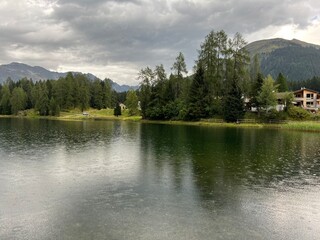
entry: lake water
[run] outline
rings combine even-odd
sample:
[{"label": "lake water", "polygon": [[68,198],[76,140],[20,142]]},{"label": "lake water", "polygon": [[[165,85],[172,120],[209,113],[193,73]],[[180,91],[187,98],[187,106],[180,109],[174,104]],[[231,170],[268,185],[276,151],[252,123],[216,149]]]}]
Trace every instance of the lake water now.
[{"label": "lake water", "polygon": [[185,126],[177,126],[115,121],[66,122],[60,121],[15,119],[0,119],[0,239],[200,239],[235,239],[239,240],[276,239],[319,239],[320,233],[320,133],[315,133],[258,129],[243,129]]}]

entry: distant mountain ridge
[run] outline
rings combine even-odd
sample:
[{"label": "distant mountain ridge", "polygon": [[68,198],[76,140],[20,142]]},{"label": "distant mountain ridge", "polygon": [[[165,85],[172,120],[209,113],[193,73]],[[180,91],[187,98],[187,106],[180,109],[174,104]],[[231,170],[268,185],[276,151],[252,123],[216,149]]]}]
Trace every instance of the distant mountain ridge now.
[{"label": "distant mountain ridge", "polygon": [[[50,71],[42,67],[38,66],[30,66],[26,64],[22,63],[12,62],[13,63],[0,65],[0,84],[4,82],[10,77],[13,81],[17,81],[23,78],[31,79],[35,81],[44,80],[56,80],[67,75],[67,73],[65,73]],[[109,79],[108,79],[111,83],[113,89],[118,92],[123,92],[127,91],[132,88],[133,89],[137,89],[137,86],[121,85]],[[87,79],[93,80],[97,78],[96,76],[90,73],[85,74],[89,78]],[[78,74],[81,72],[71,72],[74,74]]]},{"label": "distant mountain ridge", "polygon": [[288,81],[299,81],[309,79],[315,76],[320,76],[320,45],[312,44],[295,39],[291,40],[287,40],[279,38],[274,39],[262,40],[250,43],[246,47],[250,54],[251,60],[253,59],[256,54],[259,56],[262,74],[267,75],[269,74],[275,78],[281,72],[287,77]]}]

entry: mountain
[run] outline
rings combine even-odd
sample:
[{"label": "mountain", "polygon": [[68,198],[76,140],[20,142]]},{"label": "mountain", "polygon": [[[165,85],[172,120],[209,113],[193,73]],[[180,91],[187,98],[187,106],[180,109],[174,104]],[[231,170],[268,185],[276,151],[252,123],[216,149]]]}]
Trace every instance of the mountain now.
[{"label": "mountain", "polygon": [[320,76],[320,46],[318,45],[308,43],[295,39],[291,40],[287,40],[279,38],[275,38],[277,39],[262,40],[250,43],[246,47],[250,54],[251,61],[257,53],[258,54],[262,72],[265,76],[269,74],[274,78],[276,78],[280,72],[286,76],[289,81],[299,81],[309,79],[315,76]]},{"label": "mountain", "polygon": [[[13,63],[0,65],[0,84],[6,81],[10,77],[13,81],[17,81],[23,78],[33,79],[34,81],[45,80],[49,79],[56,80],[67,75],[67,73],[65,73],[50,71],[42,67],[38,66],[33,67],[26,64],[14,62]],[[136,86],[120,85],[113,81],[109,80],[111,83],[114,90],[118,92],[123,92],[127,91],[132,88],[133,89],[139,88]],[[89,80],[93,80],[97,78],[97,77],[90,73],[85,74]],[[74,74],[78,74],[81,72],[71,72]]]},{"label": "mountain", "polygon": [[33,79],[34,81],[38,81],[44,79],[52,79],[56,80],[60,77],[62,77],[66,76],[66,73],[63,73],[53,72],[46,69],[38,66],[32,67],[28,65],[21,63],[14,62],[9,64],[0,65],[0,83],[4,82],[5,81],[10,77],[13,81],[17,81],[25,77],[29,79]]},{"label": "mountain", "polygon": [[112,88],[113,89],[117,92],[125,92],[131,89],[136,90],[140,87],[138,86],[134,86],[124,85],[120,85],[117,83],[109,79],[108,80],[110,81]]}]

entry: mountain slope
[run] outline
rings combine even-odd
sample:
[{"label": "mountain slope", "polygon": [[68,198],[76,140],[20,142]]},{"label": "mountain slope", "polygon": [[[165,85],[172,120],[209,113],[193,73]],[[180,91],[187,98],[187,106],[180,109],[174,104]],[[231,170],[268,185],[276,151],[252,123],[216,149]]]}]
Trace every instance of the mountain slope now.
[{"label": "mountain slope", "polygon": [[275,79],[280,72],[284,74],[289,81],[297,81],[309,79],[315,76],[320,76],[320,46],[318,45],[307,43],[296,39],[288,40],[277,38],[278,39],[273,39],[257,41],[249,44],[246,47],[250,54],[252,60],[257,53],[260,60],[261,70],[264,75],[271,74]]},{"label": "mountain slope", "polygon": [[10,77],[13,81],[17,81],[25,77],[29,79],[33,79],[34,81],[38,81],[42,79],[59,79],[57,78],[66,76],[66,73],[63,73],[53,72],[46,69],[38,66],[34,67],[21,63],[19,63],[13,62],[13,63],[2,65],[0,65],[0,83],[4,82],[8,78]]},{"label": "mountain slope", "polygon": [[[35,81],[51,79],[49,80],[56,80],[67,75],[67,73],[63,73],[50,71],[42,67],[38,66],[33,67],[26,64],[14,62],[9,64],[0,65],[0,84],[6,81],[10,77],[13,81],[17,81],[23,78],[31,79]],[[120,85],[110,79],[113,89],[118,92],[124,92],[129,90],[130,88],[137,89],[137,86]],[[97,78],[97,77],[90,73],[85,74],[89,80],[93,80]],[[73,74],[79,74],[79,72],[73,72]]]}]

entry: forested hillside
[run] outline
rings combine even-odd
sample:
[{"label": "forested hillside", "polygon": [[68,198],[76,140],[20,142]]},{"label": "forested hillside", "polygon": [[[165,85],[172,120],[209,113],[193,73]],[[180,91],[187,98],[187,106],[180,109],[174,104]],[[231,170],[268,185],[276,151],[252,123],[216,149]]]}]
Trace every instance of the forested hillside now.
[{"label": "forested hillside", "polygon": [[251,43],[246,46],[246,48],[249,52],[252,60],[256,54],[258,55],[260,62],[261,72],[265,75],[271,74],[270,75],[275,78],[281,73],[287,78],[289,82],[294,81],[301,81],[312,78],[315,76],[320,76],[320,46],[303,42],[298,40],[272,39],[268,40],[264,40]]}]

